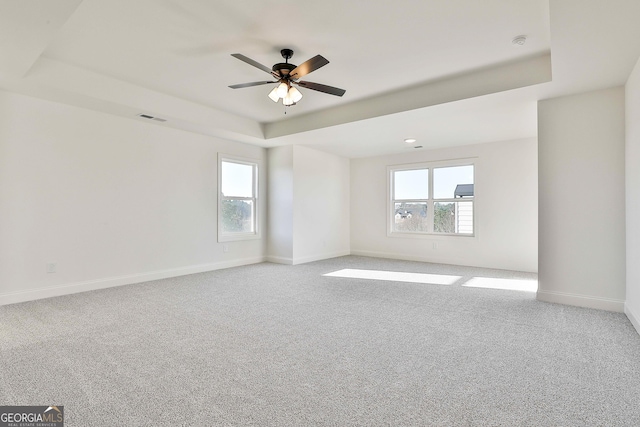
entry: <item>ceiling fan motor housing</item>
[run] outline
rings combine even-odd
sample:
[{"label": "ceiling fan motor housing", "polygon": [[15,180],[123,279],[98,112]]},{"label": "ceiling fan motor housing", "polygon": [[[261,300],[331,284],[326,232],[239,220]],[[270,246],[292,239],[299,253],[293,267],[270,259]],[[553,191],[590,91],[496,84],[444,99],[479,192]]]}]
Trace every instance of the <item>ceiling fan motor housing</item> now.
[{"label": "ceiling fan motor housing", "polygon": [[292,70],[296,68],[296,65],[287,63],[278,63],[273,66],[272,69],[274,72],[279,74],[282,78],[286,78],[290,73]]}]

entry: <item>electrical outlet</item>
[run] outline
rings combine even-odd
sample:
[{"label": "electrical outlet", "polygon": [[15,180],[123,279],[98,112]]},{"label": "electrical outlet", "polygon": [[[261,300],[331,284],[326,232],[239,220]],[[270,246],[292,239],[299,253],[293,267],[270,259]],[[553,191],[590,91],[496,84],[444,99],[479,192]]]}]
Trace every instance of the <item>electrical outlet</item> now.
[{"label": "electrical outlet", "polygon": [[56,269],[57,267],[55,263],[47,263],[46,266],[46,272],[49,273],[56,273]]},{"label": "electrical outlet", "polygon": [[224,253],[228,253],[229,252],[229,248],[227,244],[224,244],[223,247],[223,251]]}]

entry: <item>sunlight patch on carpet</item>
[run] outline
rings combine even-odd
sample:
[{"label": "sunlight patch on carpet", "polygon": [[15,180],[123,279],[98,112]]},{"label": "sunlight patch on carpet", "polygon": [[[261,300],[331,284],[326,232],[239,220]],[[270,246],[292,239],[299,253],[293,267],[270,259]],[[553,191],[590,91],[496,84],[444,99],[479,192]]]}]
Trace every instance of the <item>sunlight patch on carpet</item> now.
[{"label": "sunlight patch on carpet", "polygon": [[323,276],[362,279],[391,281],[442,285],[451,285],[461,278],[461,276],[434,274],[415,273],[387,271],[352,269],[344,269],[325,274]]},{"label": "sunlight patch on carpet", "polygon": [[486,288],[490,289],[511,290],[530,292],[536,292],[538,288],[538,283],[536,280],[518,279],[490,278],[492,277],[474,277],[462,285],[465,287]]}]

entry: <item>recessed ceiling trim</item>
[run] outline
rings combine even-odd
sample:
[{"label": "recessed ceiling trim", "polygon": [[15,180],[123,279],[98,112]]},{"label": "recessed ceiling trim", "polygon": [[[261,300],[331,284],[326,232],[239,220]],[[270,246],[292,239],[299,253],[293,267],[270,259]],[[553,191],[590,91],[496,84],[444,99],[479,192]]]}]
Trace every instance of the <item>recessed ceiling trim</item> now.
[{"label": "recessed ceiling trim", "polygon": [[518,61],[479,69],[456,76],[427,83],[371,98],[361,100],[329,109],[295,117],[290,119],[264,124],[265,138],[269,139],[322,128],[441,104],[524,87],[551,81],[551,57],[550,52]]},{"label": "recessed ceiling trim", "polygon": [[13,91],[91,109],[131,118],[152,106],[160,117],[167,118],[173,127],[231,140],[259,145],[264,143],[263,131],[261,125],[255,121],[142,87],[49,58],[42,57],[34,66],[28,77],[16,82],[8,88]]},{"label": "recessed ceiling trim", "polygon": [[0,75],[7,77],[17,78],[25,76],[49,44],[56,33],[65,23],[78,7],[83,0],[57,0],[55,1],[36,2],[28,1],[11,1],[3,2],[0,15],[0,37],[2,48],[2,55],[0,55]]}]

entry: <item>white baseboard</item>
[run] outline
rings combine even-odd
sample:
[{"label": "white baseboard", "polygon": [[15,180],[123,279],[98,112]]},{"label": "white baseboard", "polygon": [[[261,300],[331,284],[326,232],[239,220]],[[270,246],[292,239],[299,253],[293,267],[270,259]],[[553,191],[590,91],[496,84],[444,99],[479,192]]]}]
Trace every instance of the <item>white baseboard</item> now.
[{"label": "white baseboard", "polygon": [[296,265],[316,261],[333,258],[337,257],[350,255],[350,251],[344,251],[340,252],[337,252],[321,254],[310,256],[293,258],[273,256],[267,256],[265,261],[269,262],[288,265]]},{"label": "white baseboard", "polygon": [[333,258],[350,255],[350,251],[343,251],[339,252],[335,252],[302,257],[294,257],[293,261],[293,265],[301,264]]},{"label": "white baseboard", "polygon": [[137,274],[114,277],[67,284],[48,287],[44,287],[0,294],[0,306],[10,304],[23,302],[52,297],[119,286],[144,282],[210,271],[258,263],[266,261],[264,257],[255,257],[228,261],[190,266]]},{"label": "white baseboard", "polygon": [[513,266],[493,264],[493,265],[484,264],[473,260],[451,257],[439,257],[434,255],[426,256],[407,255],[389,252],[381,252],[361,250],[352,250],[350,255],[364,256],[368,257],[394,259],[398,260],[411,261],[463,266],[496,269],[515,271],[537,273],[537,271],[529,268],[518,268]]},{"label": "white baseboard", "polygon": [[590,308],[623,313],[625,304],[623,300],[612,299],[583,295],[549,291],[538,290],[537,295],[537,299],[541,301],[576,306]]},{"label": "white baseboard", "polygon": [[412,261],[424,262],[439,263],[451,264],[464,265],[464,264],[454,262],[454,260],[449,260],[446,262],[435,257],[427,257],[423,256],[407,255],[389,252],[366,251],[364,250],[352,250],[350,255],[361,256],[379,258],[383,258],[399,260]]},{"label": "white baseboard", "polygon": [[271,256],[267,256],[266,259],[267,262],[289,265],[293,265],[293,259],[291,258],[285,257]]},{"label": "white baseboard", "polygon": [[627,303],[625,303],[624,310],[624,312],[638,333],[640,334],[640,316],[633,312]]}]

